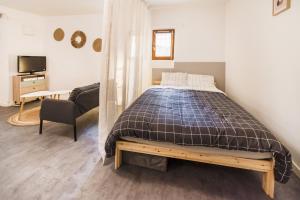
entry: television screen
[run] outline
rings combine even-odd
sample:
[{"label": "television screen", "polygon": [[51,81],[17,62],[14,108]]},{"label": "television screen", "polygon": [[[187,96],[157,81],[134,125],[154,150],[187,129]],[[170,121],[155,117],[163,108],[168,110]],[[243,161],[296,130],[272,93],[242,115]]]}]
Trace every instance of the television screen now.
[{"label": "television screen", "polygon": [[21,73],[30,73],[37,72],[46,71],[46,57],[44,56],[18,56],[18,72]]}]

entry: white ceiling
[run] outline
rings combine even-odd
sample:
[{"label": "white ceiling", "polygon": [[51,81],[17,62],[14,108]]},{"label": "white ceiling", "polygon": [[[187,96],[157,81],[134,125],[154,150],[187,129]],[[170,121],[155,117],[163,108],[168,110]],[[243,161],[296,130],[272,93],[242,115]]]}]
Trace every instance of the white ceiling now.
[{"label": "white ceiling", "polygon": [[[38,15],[47,16],[52,16],[73,15],[90,14],[99,13],[102,11],[103,5],[104,0],[0,0],[0,5],[19,10],[33,13]],[[152,8],[154,7],[169,6],[183,4],[191,3],[208,2],[223,2],[227,0],[145,0]]]},{"label": "white ceiling", "polygon": [[228,0],[144,0],[152,7],[159,7],[170,6],[183,4],[198,3],[203,3],[207,2],[214,3],[223,3],[227,1]]},{"label": "white ceiling", "polygon": [[195,2],[200,1],[198,0],[145,0],[150,4],[148,5],[155,6],[161,6],[174,5],[186,3]]},{"label": "white ceiling", "polygon": [[103,5],[103,0],[0,0],[0,5],[19,10],[29,12],[40,15],[45,16],[52,16],[69,15],[92,14],[101,12]]}]

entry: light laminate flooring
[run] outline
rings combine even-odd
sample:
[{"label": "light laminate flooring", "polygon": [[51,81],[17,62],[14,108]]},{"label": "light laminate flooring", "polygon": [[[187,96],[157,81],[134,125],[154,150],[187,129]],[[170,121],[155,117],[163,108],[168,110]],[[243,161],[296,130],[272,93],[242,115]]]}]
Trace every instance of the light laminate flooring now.
[{"label": "light laminate flooring", "polygon": [[[169,200],[184,199],[207,200],[261,200],[268,199],[261,188],[261,175],[254,172],[217,166],[183,161],[170,160],[168,172],[164,173],[128,165],[123,165],[120,170],[114,171],[113,162],[104,166],[98,160],[98,111],[94,110],[78,120],[78,143],[73,141],[72,127],[63,124],[45,123],[43,135],[38,135],[38,126],[24,127],[18,127],[10,125],[6,121],[9,116],[17,112],[17,107],[4,108],[0,107],[0,199],[6,200],[61,199],[82,199],[91,200],[95,199],[120,200],[126,199],[131,200]],[[289,183],[284,185],[276,183],[276,195],[275,199],[290,200],[300,199],[300,179],[293,175]]]}]

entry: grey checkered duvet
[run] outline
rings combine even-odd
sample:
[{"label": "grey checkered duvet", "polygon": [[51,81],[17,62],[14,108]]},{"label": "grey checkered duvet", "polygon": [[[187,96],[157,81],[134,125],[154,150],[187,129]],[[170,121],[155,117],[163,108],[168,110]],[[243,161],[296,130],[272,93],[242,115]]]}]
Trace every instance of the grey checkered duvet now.
[{"label": "grey checkered duvet", "polygon": [[116,141],[125,136],[140,138],[146,140],[164,142],[170,142],[178,145],[191,146],[196,146],[215,147],[232,150],[239,150],[255,152],[272,152],[275,159],[275,177],[278,182],[285,183],[289,180],[291,173],[292,166],[291,155],[287,149],[260,123],[246,111],[223,94],[219,93],[191,90],[185,90],[156,88],[148,90],[139,98],[119,117],[107,139],[105,148],[108,158],[114,155]]}]

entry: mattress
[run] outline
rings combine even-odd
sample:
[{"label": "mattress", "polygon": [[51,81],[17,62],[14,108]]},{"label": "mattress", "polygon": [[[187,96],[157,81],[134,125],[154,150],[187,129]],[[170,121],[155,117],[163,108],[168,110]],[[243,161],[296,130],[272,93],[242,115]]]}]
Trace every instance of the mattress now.
[{"label": "mattress", "polygon": [[194,146],[181,146],[166,142],[161,142],[145,140],[139,138],[129,137],[128,137],[124,136],[126,137],[121,137],[122,140],[141,144],[151,145],[161,147],[169,148],[173,148],[185,150],[190,150],[190,151],[202,153],[207,154],[217,155],[224,156],[229,156],[241,158],[252,159],[263,160],[272,158],[272,153],[268,152],[261,152],[263,153],[257,152],[250,152],[235,150],[230,150],[215,148],[210,147]]}]

